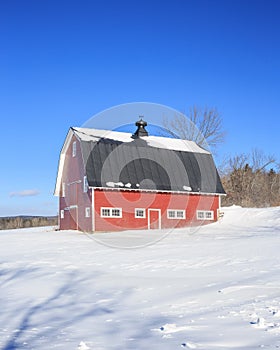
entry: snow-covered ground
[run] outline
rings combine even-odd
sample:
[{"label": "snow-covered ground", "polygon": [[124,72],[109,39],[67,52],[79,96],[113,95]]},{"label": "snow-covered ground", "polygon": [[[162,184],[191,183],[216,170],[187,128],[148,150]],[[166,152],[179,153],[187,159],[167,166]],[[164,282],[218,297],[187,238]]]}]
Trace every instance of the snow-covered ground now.
[{"label": "snow-covered ground", "polygon": [[[0,231],[0,350],[25,349],[47,350],[54,349],[72,350],[101,349],[216,349],[275,349],[280,347],[280,208],[257,209],[225,208],[225,215],[221,222],[202,227],[198,230],[180,229],[170,232],[148,231],[135,231],[95,234],[94,237],[72,231],[57,232],[50,228],[27,229]],[[128,247],[143,246],[136,249]]]}]

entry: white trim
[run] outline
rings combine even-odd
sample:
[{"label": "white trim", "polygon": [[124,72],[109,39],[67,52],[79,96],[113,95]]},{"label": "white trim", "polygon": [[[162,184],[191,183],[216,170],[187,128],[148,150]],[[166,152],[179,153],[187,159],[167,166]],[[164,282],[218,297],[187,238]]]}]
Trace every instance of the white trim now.
[{"label": "white trim", "polygon": [[95,195],[94,190],[95,189],[91,188],[92,194],[92,199],[91,197],[92,201],[92,232],[96,231],[95,230]]},{"label": "white trim", "polygon": [[[170,219],[177,219],[175,220],[182,219],[186,219],[186,210],[182,209],[168,209],[167,212],[167,218]],[[183,216],[178,216],[178,212],[183,213]],[[172,212],[174,212],[174,217],[169,215]]]},{"label": "white trim", "polygon": [[61,154],[60,157],[58,168],[57,174],[56,185],[54,193],[55,196],[59,196],[60,194],[60,187],[62,178],[62,174],[65,160],[65,154]]},{"label": "white trim", "polygon": [[[134,213],[135,218],[146,218],[146,209],[144,208],[135,208]],[[143,216],[139,216],[137,215],[137,211],[143,211]]]},{"label": "white trim", "polygon": [[[100,210],[100,217],[105,218],[122,218],[122,208],[110,207],[101,207]],[[115,210],[119,210],[120,215],[113,215],[113,211]],[[103,210],[107,210],[109,211],[109,215],[103,215]]]},{"label": "white trim", "polygon": [[60,219],[64,219],[64,211],[62,208],[60,211]]},{"label": "white trim", "polygon": [[64,198],[66,195],[66,185],[64,181],[62,184],[62,197]]},{"label": "white trim", "polygon": [[161,209],[153,208],[149,208],[148,211],[148,227],[149,231],[151,228],[150,217],[150,213],[151,211],[155,211],[159,212],[159,221],[158,219],[159,228],[157,229],[161,229]]},{"label": "white trim", "polygon": [[70,142],[71,141],[74,134],[73,130],[70,128],[68,131],[68,132],[61,150],[60,155],[58,166],[57,176],[56,180],[56,184],[54,194],[55,196],[59,196],[60,194],[60,188],[64,166],[66,155]]},{"label": "white trim", "polygon": [[[196,216],[197,220],[214,220],[214,211],[212,210],[197,210],[196,212]],[[206,214],[210,214],[211,216],[212,217],[208,217],[208,215]],[[203,217],[198,217],[201,215]]]},{"label": "white trim", "polygon": [[68,151],[72,141],[75,140],[76,142],[80,142],[80,140],[74,132],[73,128],[70,128],[68,131],[61,150],[58,164],[58,168],[56,182],[54,193],[55,196],[60,196],[60,189],[62,178],[63,172],[66,156],[66,154]]}]

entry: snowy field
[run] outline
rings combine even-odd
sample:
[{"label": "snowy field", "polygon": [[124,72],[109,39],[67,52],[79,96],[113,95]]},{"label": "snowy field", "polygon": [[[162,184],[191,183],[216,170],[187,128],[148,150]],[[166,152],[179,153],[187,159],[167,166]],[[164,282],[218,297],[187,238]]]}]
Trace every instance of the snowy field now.
[{"label": "snowy field", "polygon": [[[225,208],[225,215],[221,222],[205,226],[198,230],[180,229],[171,232],[149,231],[135,231],[95,234],[94,237],[72,231],[57,232],[50,228],[25,229],[0,231],[0,314],[0,350],[25,349],[45,350],[56,349],[70,350],[133,349],[216,349],[275,349],[280,347],[280,208],[256,209],[233,208]],[[138,249],[128,248],[139,245]]]}]

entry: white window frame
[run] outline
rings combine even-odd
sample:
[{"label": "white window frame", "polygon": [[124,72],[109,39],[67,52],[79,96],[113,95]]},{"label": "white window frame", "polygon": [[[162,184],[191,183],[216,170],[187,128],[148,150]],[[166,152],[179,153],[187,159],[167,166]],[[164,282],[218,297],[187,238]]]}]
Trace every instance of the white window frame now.
[{"label": "white window frame", "polygon": [[[214,211],[212,210],[197,210],[196,213],[197,220],[206,220],[213,221],[214,219]],[[208,214],[210,214],[209,218],[208,215]]]},{"label": "white window frame", "polygon": [[[178,209],[168,209],[167,212],[167,218],[170,219],[177,219],[175,220],[182,219],[180,220],[186,219],[186,210]],[[178,215],[178,213],[182,213],[184,215],[182,216]],[[171,213],[174,213],[174,215],[173,217]]]},{"label": "white window frame", "polygon": [[60,219],[64,219],[64,210],[60,210]]},{"label": "white window frame", "polygon": [[[103,218],[122,218],[122,208],[108,207],[101,207],[100,210],[100,216]],[[103,210],[107,210],[109,211],[109,215],[105,215],[103,214]],[[119,210],[119,215],[115,215],[114,212],[114,211],[118,210]]]},{"label": "white window frame", "polygon": [[76,156],[77,148],[77,143],[75,140],[72,145],[72,157],[75,157]]},{"label": "white window frame", "polygon": [[66,185],[64,181],[62,184],[62,197],[65,197],[66,195]]},{"label": "white window frame", "polygon": [[[135,218],[146,218],[146,212],[145,208],[135,208]],[[142,210],[143,214],[142,216],[137,214],[140,210],[141,212]]]},{"label": "white window frame", "polygon": [[87,176],[84,176],[83,179],[83,192],[86,193],[88,192],[88,185]]},{"label": "white window frame", "polygon": [[90,207],[85,207],[85,217],[88,218],[90,217]]}]

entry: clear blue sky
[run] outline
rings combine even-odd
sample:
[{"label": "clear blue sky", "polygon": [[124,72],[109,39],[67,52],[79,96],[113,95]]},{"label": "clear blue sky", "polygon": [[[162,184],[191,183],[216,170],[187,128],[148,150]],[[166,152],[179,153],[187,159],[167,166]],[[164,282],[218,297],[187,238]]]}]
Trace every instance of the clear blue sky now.
[{"label": "clear blue sky", "polygon": [[279,140],[280,124],[280,0],[200,0],[82,1],[65,1],[11,0],[0,2],[0,79],[1,155],[0,216],[22,214],[42,215],[57,214],[57,199],[53,196],[59,153],[69,126],[81,126],[88,118],[107,108],[128,102],[145,101],[166,105],[183,112],[193,105],[216,107],[222,115],[227,135],[226,143],[219,149],[221,156],[249,151],[256,146],[268,154],[273,154],[280,160]]}]

